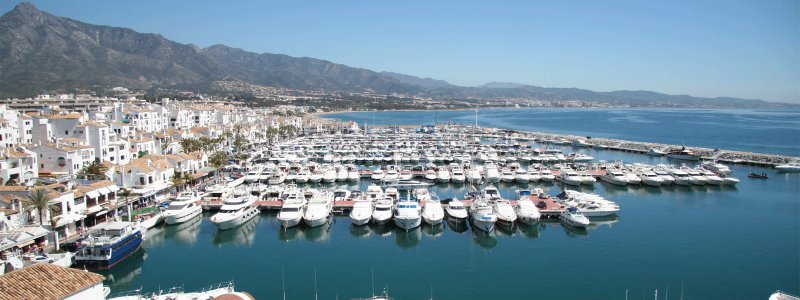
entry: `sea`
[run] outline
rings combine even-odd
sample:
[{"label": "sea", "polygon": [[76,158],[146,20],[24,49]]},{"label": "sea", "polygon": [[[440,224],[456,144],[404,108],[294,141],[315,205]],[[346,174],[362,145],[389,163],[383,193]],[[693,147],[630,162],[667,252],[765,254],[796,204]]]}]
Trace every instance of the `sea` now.
[{"label": "sea", "polygon": [[[282,229],[274,213],[263,212],[259,217],[236,229],[220,232],[209,220],[211,212],[179,226],[159,226],[148,231],[142,250],[111,270],[101,272],[113,293],[139,289],[148,293],[178,286],[190,292],[218,282],[233,281],[237,289],[250,293],[257,299],[342,299],[365,298],[386,291],[395,299],[640,299],[668,299],[765,299],[776,290],[800,295],[800,173],[778,173],[768,168],[734,165],[732,175],[742,181],[735,187],[694,186],[653,188],[636,186],[618,187],[599,182],[579,190],[595,193],[619,203],[622,210],[614,217],[595,220],[587,230],[579,230],[548,220],[533,226],[519,226],[512,231],[497,230],[492,236],[457,226],[423,227],[407,232],[388,226],[354,227],[346,216],[336,216],[326,227]],[[479,110],[479,125],[669,143],[675,142],[707,147],[790,154],[798,152],[798,112],[762,111],[658,110],[578,110],[556,109],[548,110]],[[328,116],[380,125],[423,124],[438,122],[474,123],[474,111],[407,112],[351,113]],[[671,163],[665,158],[599,149],[573,149],[568,146],[556,146],[565,152],[583,152],[599,160],[649,163]],[[497,184],[504,197],[513,199],[516,189],[540,188],[553,195],[561,193],[561,186],[547,183],[511,184]],[[461,198],[470,190],[466,185],[436,184],[429,189],[442,198]],[[344,188],[365,190],[370,183],[366,180],[350,185],[319,185],[326,189]],[[747,178],[749,172],[768,173],[769,179]]]}]

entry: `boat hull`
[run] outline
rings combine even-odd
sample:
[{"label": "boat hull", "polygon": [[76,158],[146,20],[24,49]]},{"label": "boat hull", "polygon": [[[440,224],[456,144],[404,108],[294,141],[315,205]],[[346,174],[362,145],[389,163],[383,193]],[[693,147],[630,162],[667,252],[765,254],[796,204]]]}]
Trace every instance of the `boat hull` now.
[{"label": "boat hull", "polygon": [[291,228],[296,226],[299,225],[302,219],[302,215],[298,217],[294,218],[279,218],[279,222],[280,222],[282,227],[287,228]]},{"label": "boat hull", "polygon": [[421,217],[404,218],[405,217],[393,217],[395,225],[401,229],[405,230],[407,231],[415,228],[420,226],[421,224]]},{"label": "boat hull", "polygon": [[186,212],[179,214],[174,214],[176,215],[171,214],[167,215],[166,213],[164,216],[164,220],[167,225],[173,225],[180,224],[193,219],[198,216],[202,213],[202,206],[196,206],[196,207],[186,211]]},{"label": "boat hull", "polygon": [[88,256],[76,255],[74,263],[77,268],[92,270],[104,270],[112,268],[136,252],[141,248],[141,244],[144,238],[144,232],[140,229],[138,232],[133,234],[129,237],[119,242],[117,249],[109,250],[113,247],[96,248],[95,250],[107,250],[111,251],[111,256],[107,258],[99,256],[94,257]]},{"label": "boat hull", "polygon": [[243,224],[252,219],[259,214],[259,210],[255,207],[251,207],[246,210],[230,218],[227,218],[223,220],[215,220],[212,216],[212,222],[216,224],[219,230],[227,230],[235,228]]},{"label": "boat hull", "polygon": [[474,218],[471,218],[471,222],[474,227],[482,231],[489,232],[493,232],[495,228],[495,222],[493,221],[478,220]]},{"label": "boat hull", "polygon": [[326,216],[318,218],[303,218],[304,223],[308,226],[313,228],[314,227],[318,227],[324,225],[328,221],[330,214],[326,215]]}]

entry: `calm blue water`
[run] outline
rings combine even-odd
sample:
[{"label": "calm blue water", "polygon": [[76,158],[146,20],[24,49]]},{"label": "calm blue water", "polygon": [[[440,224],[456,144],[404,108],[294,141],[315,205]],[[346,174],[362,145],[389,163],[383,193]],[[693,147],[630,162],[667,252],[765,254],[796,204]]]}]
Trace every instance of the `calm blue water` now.
[{"label": "calm blue water", "polygon": [[[689,109],[562,109],[521,108],[517,109],[492,109],[480,110],[478,114],[478,122],[480,126],[487,126],[553,133],[579,135],[694,146],[787,155],[800,156],[800,110],[711,110]],[[371,124],[386,125],[408,125],[431,124],[435,121],[475,124],[475,113],[472,109],[457,111],[425,111],[341,113],[326,115],[326,117]]]},{"label": "calm blue water", "polygon": [[[662,300],[668,288],[670,297],[678,300],[682,281],[686,299],[765,299],[777,288],[797,295],[800,291],[800,174],[780,174],[768,169],[734,166],[734,175],[743,181],[735,188],[706,187],[620,188],[599,183],[583,190],[600,194],[621,204],[622,210],[617,217],[601,220],[586,231],[568,229],[558,223],[545,222],[533,227],[522,227],[514,232],[498,232],[493,236],[478,235],[468,229],[424,227],[409,233],[378,227],[353,228],[347,217],[337,217],[329,228],[282,230],[274,215],[266,213],[239,229],[219,233],[205,215],[192,224],[150,230],[142,252],[111,271],[106,282],[114,292],[140,288],[149,291],[181,285],[190,291],[216,282],[235,280],[239,289],[249,292],[259,299],[278,299],[282,298],[281,271],[285,274],[287,299],[313,299],[315,269],[319,299],[346,299],[371,296],[370,273],[373,269],[376,292],[386,286],[396,299],[429,299],[432,288],[434,299],[624,299],[626,289],[630,299],[651,298],[656,287]],[[586,149],[581,151],[600,159],[657,164],[662,159],[629,153]],[[438,185],[430,189],[442,197],[461,196],[468,190],[465,186]],[[770,173],[769,180],[750,179],[745,176],[750,171]],[[510,198],[518,186],[500,184],[501,193]],[[530,184],[555,194],[560,190],[556,185]]]}]

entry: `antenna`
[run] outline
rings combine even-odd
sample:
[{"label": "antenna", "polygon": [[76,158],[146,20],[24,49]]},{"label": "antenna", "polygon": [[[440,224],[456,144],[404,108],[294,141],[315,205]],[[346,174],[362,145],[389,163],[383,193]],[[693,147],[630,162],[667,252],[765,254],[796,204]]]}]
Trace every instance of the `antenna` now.
[{"label": "antenna", "polygon": [[317,287],[317,271],[315,267],[314,272],[314,281],[315,287],[314,285],[315,296],[315,300],[319,299],[318,298]]},{"label": "antenna", "polygon": [[372,294],[373,298],[375,296],[374,291],[374,268],[375,267],[371,268],[371,284]]},{"label": "antenna", "polygon": [[281,270],[282,276],[282,284],[283,296],[283,300],[287,299],[286,298],[285,287],[285,280],[284,269],[282,266]]}]

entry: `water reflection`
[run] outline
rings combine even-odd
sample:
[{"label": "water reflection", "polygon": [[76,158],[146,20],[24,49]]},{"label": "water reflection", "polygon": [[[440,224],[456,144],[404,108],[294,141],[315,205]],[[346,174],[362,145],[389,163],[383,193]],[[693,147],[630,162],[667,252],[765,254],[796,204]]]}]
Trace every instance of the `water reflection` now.
[{"label": "water reflection", "polygon": [[255,237],[257,225],[261,217],[260,215],[256,215],[255,217],[239,227],[227,230],[216,230],[212,237],[212,243],[217,246],[233,245],[238,246],[251,246]]},{"label": "water reflection", "polygon": [[519,232],[524,236],[528,238],[538,238],[540,234],[541,230],[540,229],[544,228],[544,226],[541,222],[537,222],[533,224],[521,224],[517,227],[519,228]]},{"label": "water reflection", "polygon": [[421,227],[422,230],[429,239],[433,240],[438,238],[442,236],[445,228],[445,225],[442,223],[438,223],[440,224],[434,225],[423,224]]},{"label": "water reflection", "polygon": [[327,223],[317,227],[309,227],[302,223],[300,225],[285,229],[282,227],[278,227],[278,235],[280,240],[290,242],[292,241],[305,240],[313,242],[325,242],[330,240],[333,222],[329,220]]},{"label": "water reflection", "polygon": [[138,276],[142,274],[143,269],[142,267],[147,257],[147,254],[144,248],[142,248],[110,270],[100,270],[96,272],[105,276],[104,284],[115,290],[129,290],[140,286],[133,286],[133,285]]},{"label": "water reflection", "polygon": [[353,224],[350,224],[349,229],[349,231],[352,236],[364,239],[368,239],[370,237],[371,231],[369,226],[357,226]]},{"label": "water reflection", "polygon": [[481,247],[487,249],[493,248],[497,246],[497,240],[494,235],[494,233],[489,233],[476,229],[472,229],[473,240]]},{"label": "water reflection", "polygon": [[368,226],[370,227],[371,231],[383,237],[387,237],[391,235],[394,228],[394,227],[391,222],[389,222],[383,225],[372,223],[371,222]]},{"label": "water reflection", "polygon": [[396,227],[395,240],[396,244],[402,248],[407,249],[413,248],[418,245],[421,238],[421,230],[419,227],[412,230],[406,231]]},{"label": "water reflection", "polygon": [[458,220],[450,218],[447,218],[447,224],[451,231],[458,233],[462,233],[466,232],[469,228],[469,227],[466,220]]},{"label": "water reflection", "polygon": [[196,243],[201,229],[201,225],[203,218],[202,216],[199,216],[180,224],[174,225],[168,225],[164,227],[164,235],[166,238],[175,240],[176,242],[183,243],[191,245]]}]

